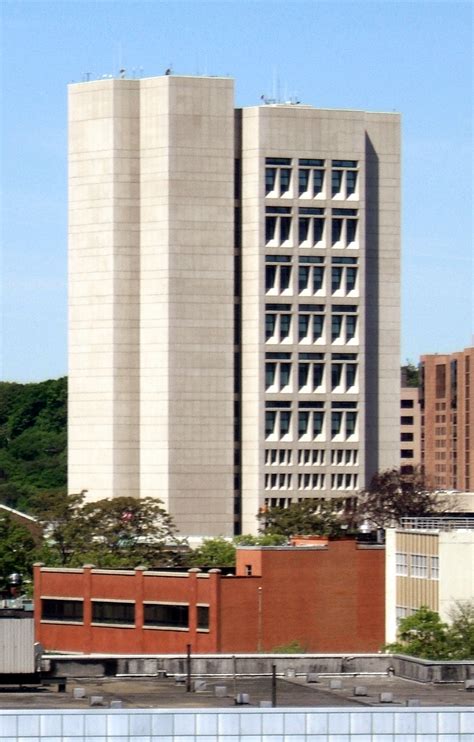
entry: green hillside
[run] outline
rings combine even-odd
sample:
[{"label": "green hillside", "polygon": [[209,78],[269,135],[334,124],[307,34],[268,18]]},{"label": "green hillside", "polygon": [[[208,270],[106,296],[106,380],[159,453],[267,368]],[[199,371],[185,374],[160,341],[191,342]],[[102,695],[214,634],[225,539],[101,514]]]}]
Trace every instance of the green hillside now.
[{"label": "green hillside", "polygon": [[0,382],[0,502],[10,507],[28,512],[36,495],[48,491],[66,489],[67,403],[67,377],[58,379],[26,384]]}]

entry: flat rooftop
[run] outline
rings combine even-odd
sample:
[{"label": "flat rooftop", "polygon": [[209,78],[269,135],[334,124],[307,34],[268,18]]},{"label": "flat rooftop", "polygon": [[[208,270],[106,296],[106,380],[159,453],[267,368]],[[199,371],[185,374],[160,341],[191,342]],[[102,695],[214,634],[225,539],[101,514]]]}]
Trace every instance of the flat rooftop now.
[{"label": "flat rooftop", "polygon": [[[69,709],[84,710],[90,708],[90,696],[102,696],[104,708],[110,707],[111,701],[121,700],[123,708],[138,709],[222,709],[235,707],[234,697],[236,693],[248,693],[250,704],[241,708],[258,708],[261,701],[271,701],[271,678],[267,676],[254,678],[238,677],[235,684],[232,678],[205,678],[205,689],[197,692],[187,692],[184,682],[177,683],[174,677],[160,678],[133,678],[125,677],[103,678],[68,678],[66,692],[58,692],[54,686],[42,688],[27,686],[21,690],[12,686],[0,686],[0,706],[1,710]],[[420,683],[396,677],[339,675],[336,679],[341,680],[341,689],[331,689],[330,684],[337,676],[321,676],[317,683],[307,683],[305,678],[277,678],[277,706],[290,708],[305,707],[374,707],[393,708],[416,704],[422,707],[474,706],[474,692],[466,691],[463,683],[437,684]],[[393,693],[393,703],[380,703],[380,693]],[[367,696],[354,696],[354,686],[366,686]],[[215,697],[215,686],[226,686],[225,697]],[[72,692],[76,688],[84,688],[85,698],[75,699]]]}]

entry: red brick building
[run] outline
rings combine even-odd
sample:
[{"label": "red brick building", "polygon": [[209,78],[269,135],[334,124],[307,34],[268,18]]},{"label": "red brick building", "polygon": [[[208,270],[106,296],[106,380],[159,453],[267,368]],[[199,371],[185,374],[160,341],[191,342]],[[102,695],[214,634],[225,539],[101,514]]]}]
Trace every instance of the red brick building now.
[{"label": "red brick building", "polygon": [[470,392],[471,369],[474,375],[474,346],[461,351],[448,355],[426,355],[421,357],[421,393],[420,397],[422,421],[422,465],[428,479],[437,489],[460,490],[469,491],[474,488],[474,478],[471,474],[470,466],[474,453],[474,436],[470,435],[470,425],[474,420],[474,393]]},{"label": "red brick building", "polygon": [[237,550],[236,575],[225,576],[215,569],[205,573],[197,569],[180,572],[147,571],[140,568],[133,570],[101,570],[86,566],[82,569],[47,568],[35,565],[35,608],[36,638],[46,649],[90,653],[148,654],[185,652],[188,643],[195,653],[270,651],[276,647],[297,641],[309,652],[375,652],[384,644],[384,548],[360,545],[351,539],[328,541],[319,540],[318,545],[299,547],[242,547]]}]

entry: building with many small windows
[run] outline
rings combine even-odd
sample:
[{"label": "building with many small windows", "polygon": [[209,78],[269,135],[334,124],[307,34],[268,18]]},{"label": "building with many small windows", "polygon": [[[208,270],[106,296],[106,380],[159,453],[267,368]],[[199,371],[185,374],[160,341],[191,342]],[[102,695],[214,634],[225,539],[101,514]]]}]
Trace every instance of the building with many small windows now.
[{"label": "building with many small windows", "polygon": [[305,498],[352,499],[376,471],[399,465],[399,225],[400,115],[324,109],[289,103],[275,103],[235,110],[232,79],[167,76],[147,79],[91,81],[70,86],[69,173],[70,184],[69,459],[69,491],[85,491],[88,499],[128,495],[160,497],[184,534],[213,535],[255,531],[257,510],[267,505],[286,505]]},{"label": "building with many small windows", "polygon": [[402,475],[411,475],[421,465],[421,421],[419,397],[419,388],[404,385],[403,373],[402,380],[400,406],[400,467]]},{"label": "building with many small windows", "polygon": [[400,528],[386,529],[386,567],[385,578],[386,642],[395,642],[398,621],[424,606],[439,613],[442,621],[450,621],[450,612],[458,601],[468,601],[474,598],[474,518],[460,515],[455,517],[441,516],[437,517],[403,518]]},{"label": "building with many small windows", "polygon": [[421,458],[424,472],[437,489],[449,490],[470,491],[474,489],[474,478],[471,474],[470,464],[474,457],[474,435],[471,436],[471,421],[474,421],[474,395],[470,391],[470,381],[471,369],[474,369],[474,346],[452,354],[441,354],[425,355],[421,357],[421,409],[422,437]]}]

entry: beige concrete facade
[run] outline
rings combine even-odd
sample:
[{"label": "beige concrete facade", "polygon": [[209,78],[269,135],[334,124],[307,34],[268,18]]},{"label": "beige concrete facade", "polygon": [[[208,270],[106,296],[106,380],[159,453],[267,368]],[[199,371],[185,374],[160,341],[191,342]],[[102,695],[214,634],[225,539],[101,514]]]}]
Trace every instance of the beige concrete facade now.
[{"label": "beige concrete facade", "polygon": [[408,475],[412,474],[416,468],[420,467],[421,461],[421,418],[419,396],[419,387],[408,387],[402,385],[401,389],[400,412],[400,465],[402,473]]},{"label": "beige concrete facade", "polygon": [[439,613],[442,620],[449,623],[452,609],[460,602],[472,600],[474,595],[474,518],[466,519],[465,526],[470,519],[470,527],[460,528],[454,519],[445,519],[445,525],[440,518],[440,527],[436,528],[426,519],[420,519],[420,528],[394,528],[386,530],[386,642],[393,642],[396,638],[398,621],[414,612],[420,607],[425,606]]},{"label": "beige concrete facade", "polygon": [[309,497],[352,498],[376,470],[399,465],[399,172],[400,168],[399,115],[321,110],[295,105],[265,105],[235,111],[231,79],[166,76],[140,80],[107,80],[70,86],[70,341],[69,490],[86,490],[89,499],[126,494],[160,497],[184,534],[209,535],[255,532],[257,509]]}]

